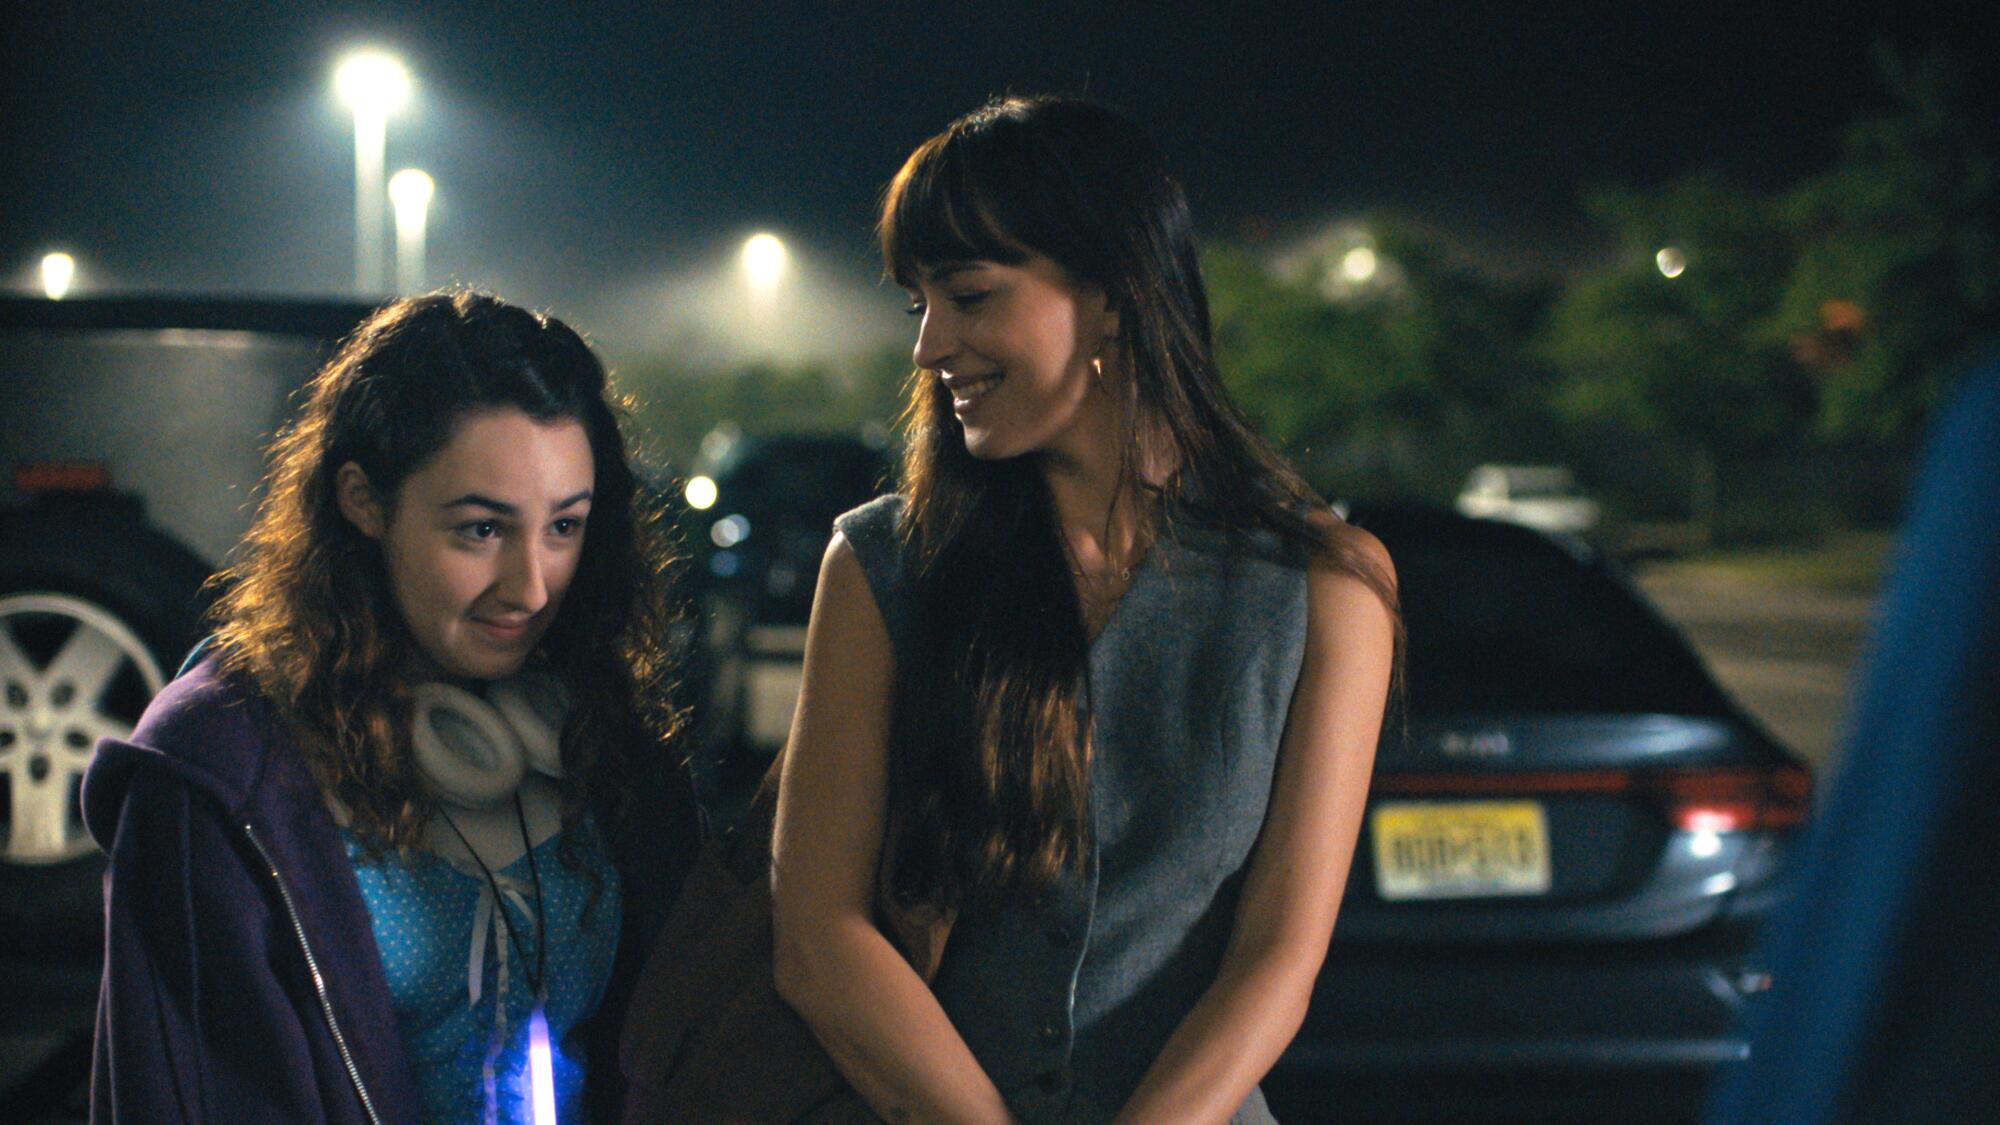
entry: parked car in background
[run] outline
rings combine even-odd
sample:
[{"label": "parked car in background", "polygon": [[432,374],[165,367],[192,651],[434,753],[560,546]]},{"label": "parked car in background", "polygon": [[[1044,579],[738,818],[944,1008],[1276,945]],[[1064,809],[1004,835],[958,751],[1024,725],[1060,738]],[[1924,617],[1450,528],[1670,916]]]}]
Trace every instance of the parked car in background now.
[{"label": "parked car in background", "polygon": [[791,434],[749,437],[726,425],[708,435],[684,488],[684,534],[691,557],[691,591],[698,610],[706,668],[694,699],[697,775],[705,797],[725,817],[740,804],[788,737],[799,688],[806,633],[819,567],[837,515],[874,497],[888,484],[890,461],[885,442],[847,434]]},{"label": "parked car in background", "polygon": [[[14,1055],[0,1088],[0,1119],[33,1114],[37,1090],[59,1093],[88,1063],[88,1040],[100,966],[102,860],[82,825],[77,791],[98,737],[124,735],[199,635],[203,584],[248,525],[264,447],[298,387],[369,310],[358,304],[290,301],[0,298],[0,541],[0,1011],[0,1054]],[[27,1058],[53,1046],[45,1064]]]},{"label": "parked car in background", "polygon": [[1516,523],[1548,533],[1581,535],[1596,529],[1601,517],[1600,506],[1580,492],[1572,470],[1563,466],[1537,465],[1482,464],[1471,471],[1456,501],[1456,510],[1467,516]]},{"label": "parked car in background", "polygon": [[1475,1119],[1482,1104],[1493,1119],[1684,1120],[1695,1114],[1708,1071],[1749,1051],[1734,1027],[1739,1007],[1770,983],[1751,938],[1778,896],[1789,840],[1808,812],[1810,774],[1721,691],[1689,647],[1603,558],[1580,541],[1438,510],[1359,507],[1350,518],[1381,538],[1396,562],[1408,633],[1405,720],[1386,732],[1334,940],[1303,1029],[1266,1086],[1280,1120]]},{"label": "parked car in background", "polygon": [[104,299],[55,301],[0,298],[0,461],[10,472],[0,488],[0,774],[7,793],[0,814],[4,883],[0,883],[0,933],[7,953],[85,947],[94,960],[99,907],[96,853],[81,824],[75,793],[97,738],[124,733],[197,637],[201,586],[247,527],[266,444],[296,389],[368,309],[358,304],[263,301]]}]

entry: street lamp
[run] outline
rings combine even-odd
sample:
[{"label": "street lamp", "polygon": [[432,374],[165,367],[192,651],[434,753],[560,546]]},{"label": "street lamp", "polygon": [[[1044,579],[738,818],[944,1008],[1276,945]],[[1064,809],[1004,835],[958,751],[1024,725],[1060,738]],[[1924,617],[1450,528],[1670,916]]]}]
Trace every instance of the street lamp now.
[{"label": "street lamp", "polygon": [[758,233],[746,240],[741,252],[741,263],[752,290],[760,294],[769,294],[775,289],[787,269],[789,253],[784,243],[774,235],[767,233]]},{"label": "street lamp", "polygon": [[378,293],[384,285],[382,258],[383,169],[385,158],[387,116],[406,102],[412,85],[407,71],[399,61],[378,51],[363,51],[348,56],[338,66],[334,75],[337,95],[354,112],[356,155],[356,290],[362,294]]},{"label": "street lamp", "polygon": [[76,275],[76,262],[69,253],[53,252],[42,257],[40,268],[42,283],[47,298],[51,300],[61,300],[68,294]]},{"label": "street lamp", "polygon": [[1365,284],[1375,277],[1379,267],[1379,260],[1374,250],[1367,246],[1357,246],[1347,251],[1341,259],[1340,272],[1343,279],[1356,285]]},{"label": "street lamp", "polygon": [[422,170],[402,169],[389,179],[387,188],[395,219],[398,291],[406,295],[420,291],[425,285],[425,262],[427,210],[435,191],[434,180]]}]

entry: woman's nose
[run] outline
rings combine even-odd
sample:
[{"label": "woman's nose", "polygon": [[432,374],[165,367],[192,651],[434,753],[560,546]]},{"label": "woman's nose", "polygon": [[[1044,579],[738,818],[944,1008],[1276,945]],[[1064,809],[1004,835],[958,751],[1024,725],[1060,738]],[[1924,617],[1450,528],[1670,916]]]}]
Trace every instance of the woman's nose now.
[{"label": "woman's nose", "polygon": [[927,370],[938,370],[944,367],[956,349],[956,340],[948,312],[932,307],[927,307],[921,319],[913,356],[915,366]]},{"label": "woman's nose", "polygon": [[545,564],[538,545],[531,543],[519,543],[508,555],[498,592],[503,601],[511,607],[530,613],[538,612],[548,603],[548,592],[545,574]]}]

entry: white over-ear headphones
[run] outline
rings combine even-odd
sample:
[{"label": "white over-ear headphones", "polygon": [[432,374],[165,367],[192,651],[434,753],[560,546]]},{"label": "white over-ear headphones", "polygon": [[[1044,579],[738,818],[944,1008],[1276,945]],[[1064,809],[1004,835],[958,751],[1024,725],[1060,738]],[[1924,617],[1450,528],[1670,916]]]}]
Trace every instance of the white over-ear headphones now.
[{"label": "white over-ear headphones", "polygon": [[530,672],[486,686],[486,698],[458,686],[431,681],[413,688],[412,749],[417,767],[445,802],[469,808],[493,808],[513,798],[529,768],[550,778],[561,778],[560,732],[569,707],[560,683],[548,673]]}]

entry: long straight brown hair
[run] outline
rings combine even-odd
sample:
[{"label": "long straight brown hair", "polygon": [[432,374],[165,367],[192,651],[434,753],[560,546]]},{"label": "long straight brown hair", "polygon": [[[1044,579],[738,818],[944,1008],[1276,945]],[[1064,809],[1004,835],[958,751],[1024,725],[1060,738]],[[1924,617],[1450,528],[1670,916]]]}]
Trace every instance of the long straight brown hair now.
[{"label": "long straight brown hair", "polygon": [[[1045,888],[1088,857],[1091,747],[1087,639],[1051,497],[1037,455],[985,462],[968,454],[946,390],[932,372],[918,370],[908,384],[900,487],[906,501],[902,531],[915,566],[916,649],[900,662],[891,738],[889,782],[892,884],[903,898],[953,907],[978,892],[1031,893]],[[1271,532],[1301,558],[1316,558],[1365,582],[1395,611],[1393,579],[1313,521],[1324,502],[1248,425],[1226,395],[1214,361],[1211,324],[1188,204],[1157,149],[1130,120],[1096,103],[1067,97],[1011,97],[987,103],[915,149],[886,191],[877,229],[887,272],[911,289],[926,266],[975,259],[1017,264],[1038,253],[1106,296],[1117,315],[1126,422],[1123,478],[1147,494],[1154,517],[1185,519],[1236,532]],[[1172,465],[1164,484],[1147,485],[1141,468]]]}]

